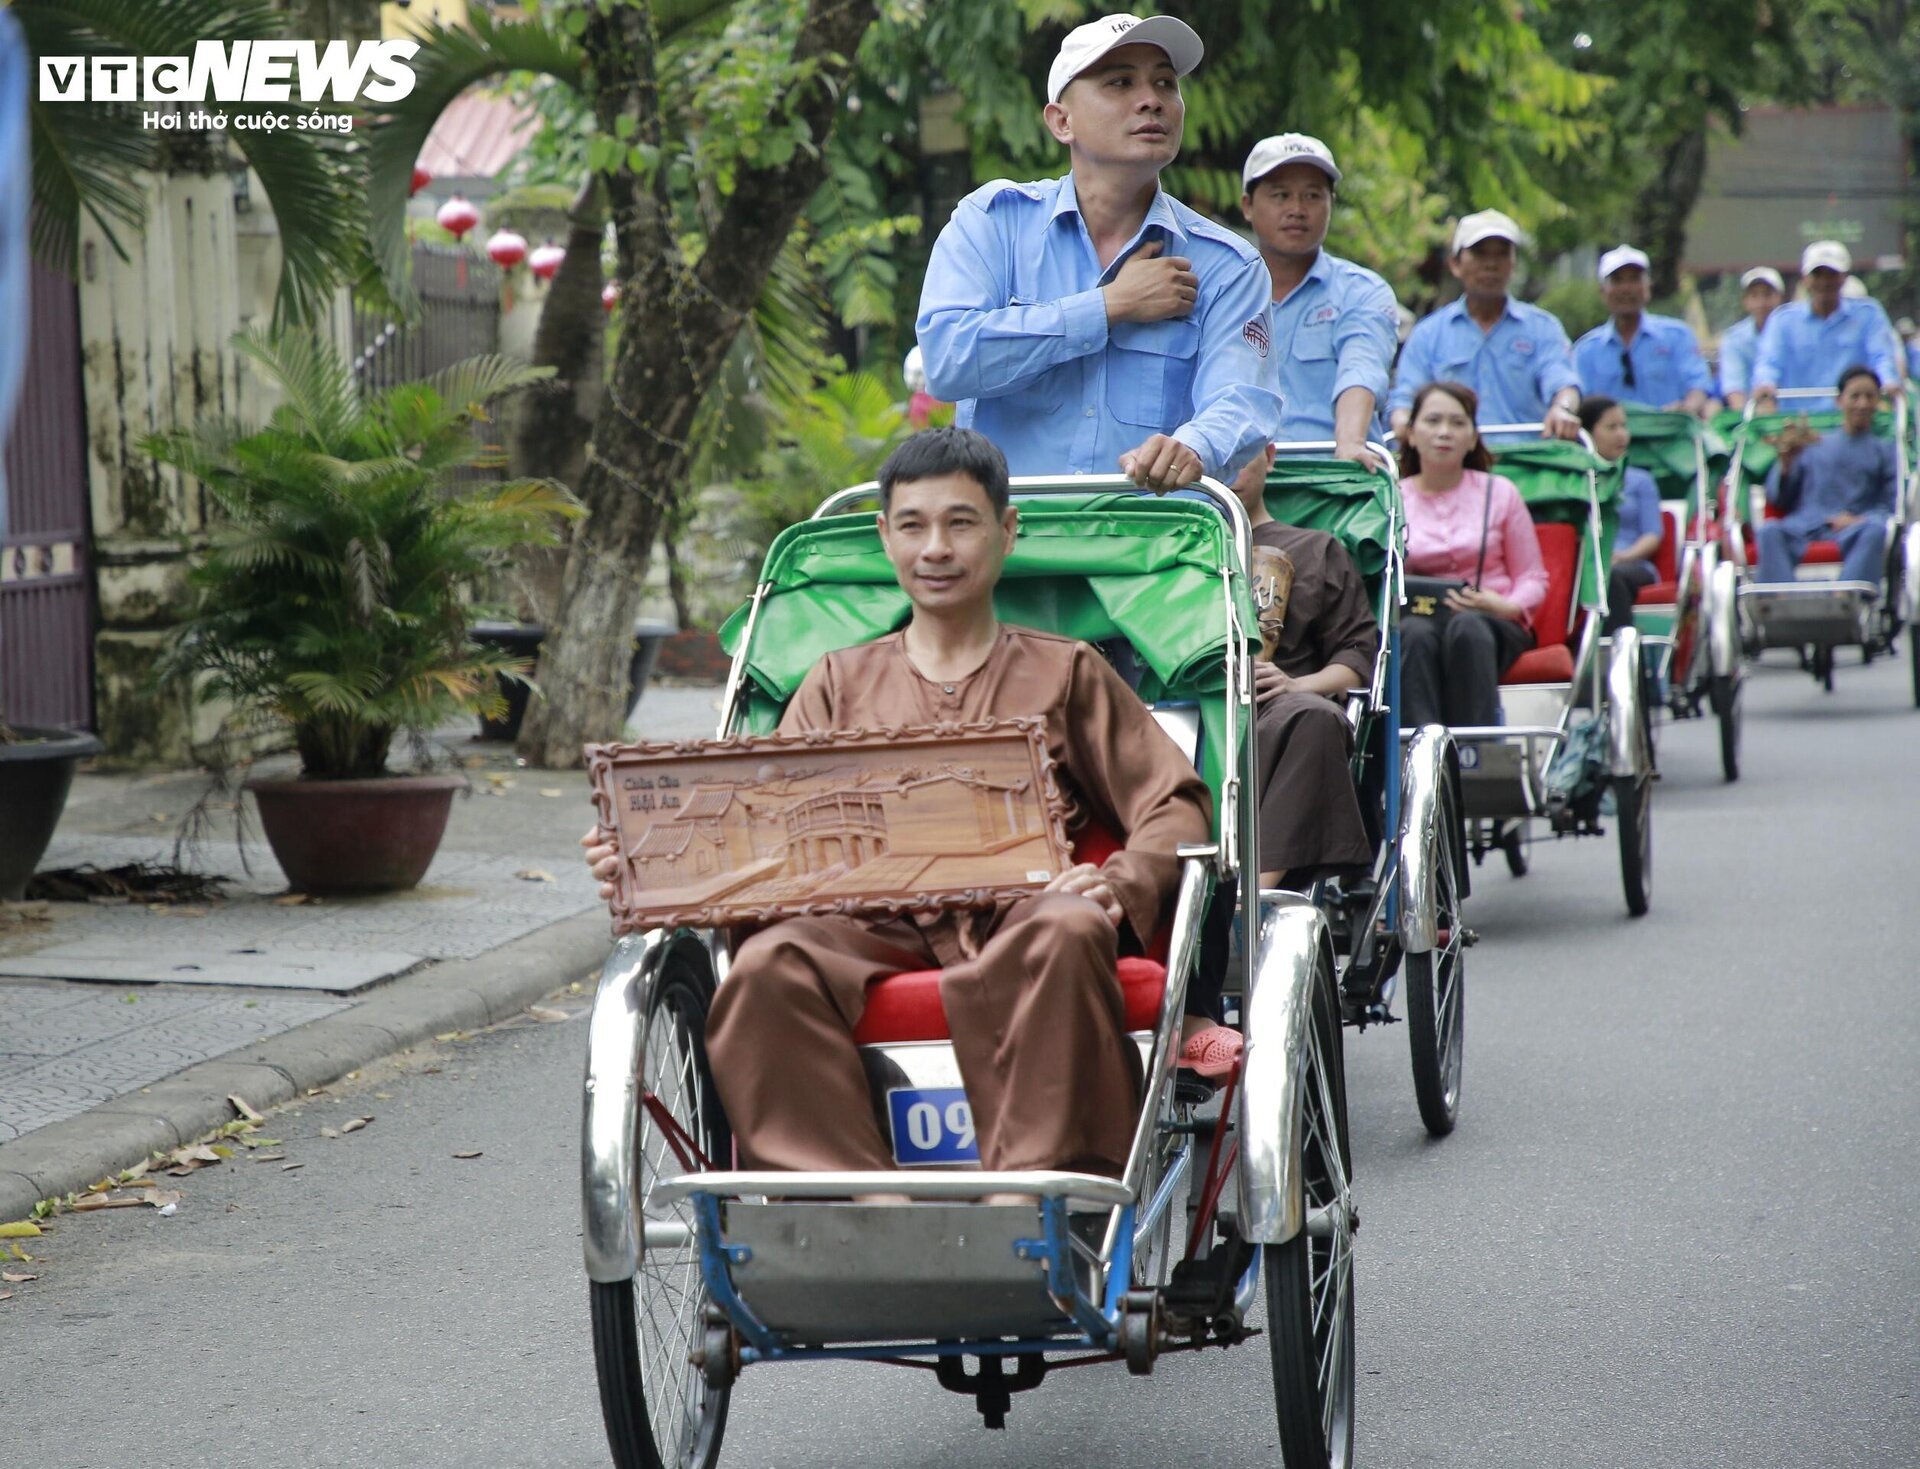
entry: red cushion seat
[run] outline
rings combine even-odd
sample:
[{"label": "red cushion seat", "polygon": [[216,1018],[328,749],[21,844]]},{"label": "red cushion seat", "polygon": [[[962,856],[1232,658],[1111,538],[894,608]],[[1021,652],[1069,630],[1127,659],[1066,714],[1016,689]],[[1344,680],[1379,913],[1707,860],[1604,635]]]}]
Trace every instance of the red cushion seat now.
[{"label": "red cushion seat", "polygon": [[1654,583],[1639,590],[1636,595],[1636,605],[1669,605],[1677,602],[1678,585],[1676,580],[1668,580]]},{"label": "red cushion seat", "polygon": [[1811,541],[1800,560],[1801,565],[1843,564],[1844,559],[1841,548],[1836,542],[1828,540]]},{"label": "red cushion seat", "polygon": [[[854,1032],[855,1042],[864,1045],[951,1039],[940,991],[941,969],[930,969],[887,976],[868,985],[866,1007]],[[1153,957],[1128,956],[1118,959],[1117,974],[1122,991],[1126,1030],[1151,1030],[1157,1025],[1167,979],[1166,957],[1171,934],[1162,931],[1149,946]],[[1117,837],[1100,822],[1090,820],[1074,838],[1073,860],[1101,865],[1123,846]]]},{"label": "red cushion seat", "polygon": [[1548,581],[1547,595],[1534,615],[1535,647],[1522,654],[1500,679],[1503,686],[1571,681],[1574,661],[1567,645],[1577,573],[1580,540],[1578,530],[1570,525],[1552,523],[1535,525]]},{"label": "red cushion seat", "polygon": [[[1662,533],[1659,547],[1653,559],[1657,585],[1677,583],[1678,551],[1680,516],[1676,510],[1663,506],[1661,510]],[[1641,600],[1647,600],[1642,592]]]},{"label": "red cushion seat", "polygon": [[[933,969],[892,975],[868,987],[867,1006],[853,1035],[858,1044],[871,1044],[949,1040],[948,1020],[940,997],[941,970]],[[1121,957],[1116,968],[1123,995],[1126,1028],[1130,1031],[1151,1030],[1157,1025],[1168,973],[1163,962],[1140,957]]]},{"label": "red cushion seat", "polygon": [[1547,647],[1537,647],[1522,654],[1501,678],[1502,686],[1564,682],[1572,681],[1574,669],[1572,651],[1562,643]]}]

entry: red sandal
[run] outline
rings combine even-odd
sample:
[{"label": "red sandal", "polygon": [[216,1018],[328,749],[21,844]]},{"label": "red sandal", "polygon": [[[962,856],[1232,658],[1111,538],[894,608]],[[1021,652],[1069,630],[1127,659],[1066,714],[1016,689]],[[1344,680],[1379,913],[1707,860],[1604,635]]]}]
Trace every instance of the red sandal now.
[{"label": "red sandal", "polygon": [[1179,1066],[1211,1079],[1225,1077],[1240,1060],[1244,1047],[1244,1037],[1237,1031],[1221,1025],[1213,1025],[1196,1032],[1184,1042],[1179,1059]]}]

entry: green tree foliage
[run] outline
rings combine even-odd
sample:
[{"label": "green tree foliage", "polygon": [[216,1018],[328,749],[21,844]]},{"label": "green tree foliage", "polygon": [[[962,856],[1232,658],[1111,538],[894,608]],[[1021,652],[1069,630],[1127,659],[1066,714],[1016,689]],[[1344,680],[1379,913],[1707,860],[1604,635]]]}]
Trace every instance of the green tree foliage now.
[{"label": "green tree foliage", "polygon": [[468,643],[465,589],[525,542],[552,542],[560,522],[581,512],[565,489],[544,481],[519,481],[456,492],[456,471],[492,462],[471,427],[487,417],[486,404],[545,373],[493,356],[470,358],[426,379],[365,396],[335,351],[311,331],[276,336],[242,333],[233,344],[283,396],[269,423],[250,430],[212,422],[151,437],[143,447],[158,460],[199,478],[222,512],[207,557],[191,574],[194,606],[174,637],[163,675],[197,676],[204,700],[232,699],[242,722],[290,727],[307,775],[324,778],[379,775],[396,731],[427,731],[459,711],[498,712],[497,675],[523,676],[526,668],[504,651]]},{"label": "green tree foliage", "polygon": [[1658,0],[1562,0],[1545,9],[1538,24],[1550,50],[1608,85],[1602,105],[1606,125],[1588,145],[1553,168],[1547,183],[1569,202],[1569,210],[1543,232],[1542,245],[1549,252],[1571,245],[1631,238],[1652,256],[1655,295],[1675,292],[1687,221],[1704,176],[1708,128],[1715,125],[1740,132],[1742,105],[1764,95],[1790,101],[1804,94],[1804,0],[1695,0],[1681,7]]}]

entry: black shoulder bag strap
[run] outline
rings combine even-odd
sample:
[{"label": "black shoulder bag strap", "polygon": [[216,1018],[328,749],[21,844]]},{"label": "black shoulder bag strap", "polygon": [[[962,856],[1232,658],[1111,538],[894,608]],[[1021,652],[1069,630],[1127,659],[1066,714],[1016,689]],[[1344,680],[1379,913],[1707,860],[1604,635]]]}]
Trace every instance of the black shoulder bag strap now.
[{"label": "black shoulder bag strap", "polygon": [[1490,517],[1492,475],[1490,471],[1482,471],[1484,484],[1483,515],[1477,563],[1472,585],[1475,590],[1480,590],[1487,552]]}]

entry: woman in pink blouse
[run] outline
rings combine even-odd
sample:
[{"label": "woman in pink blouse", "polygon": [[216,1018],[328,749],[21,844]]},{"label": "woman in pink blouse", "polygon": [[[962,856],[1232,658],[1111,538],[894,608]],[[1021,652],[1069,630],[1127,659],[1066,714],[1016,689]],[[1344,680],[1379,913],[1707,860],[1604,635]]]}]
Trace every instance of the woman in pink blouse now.
[{"label": "woman in pink blouse", "polygon": [[1533,523],[1513,482],[1492,472],[1492,458],[1476,431],[1477,395],[1463,383],[1442,381],[1425,384],[1417,393],[1400,462],[1408,541],[1406,564],[1409,575],[1465,580],[1467,586],[1447,593],[1442,613],[1430,616],[1406,615],[1400,624],[1403,725],[1490,726],[1499,722],[1498,679],[1534,642],[1530,619],[1546,597],[1548,580]]}]

